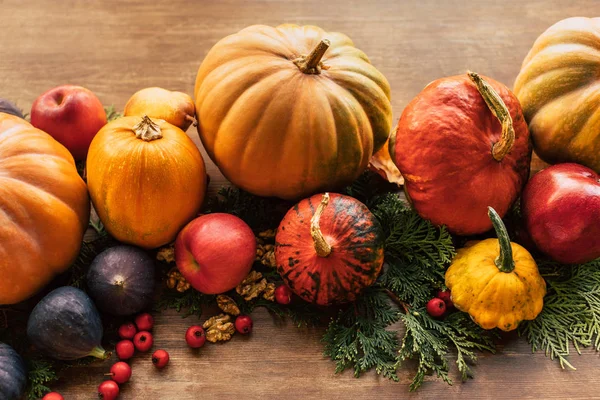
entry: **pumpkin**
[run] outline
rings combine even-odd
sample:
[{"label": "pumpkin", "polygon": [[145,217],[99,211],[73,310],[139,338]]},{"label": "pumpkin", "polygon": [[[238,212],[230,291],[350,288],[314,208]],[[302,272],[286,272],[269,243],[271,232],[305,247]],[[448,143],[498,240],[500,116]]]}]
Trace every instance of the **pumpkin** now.
[{"label": "pumpkin", "polygon": [[222,172],[234,185],[259,196],[272,196],[295,200],[317,192],[340,188],[356,179],[367,166],[372,155],[381,148],[389,136],[392,120],[389,83],[347,36],[336,32],[327,32],[315,26],[284,24],[275,28],[262,25],[251,26],[218,42],[209,52],[199,68],[195,86],[195,97],[199,136],[208,154]]},{"label": "pumpkin", "polygon": [[27,324],[27,336],[31,344],[48,356],[60,360],[72,360],[90,356],[102,359],[110,357],[110,353],[106,352],[101,345],[103,330],[101,318],[94,304],[85,292],[72,286],[63,286],[52,291],[48,294],[35,306],[30,315]]},{"label": "pumpkin", "polygon": [[146,115],[152,118],[162,119],[186,131],[192,123],[197,124],[195,117],[195,106],[193,101],[190,96],[184,93],[176,91],[171,91],[157,87],[150,87],[138,91],[129,99],[125,106],[124,111],[125,116],[142,116]]},{"label": "pumpkin", "polygon": [[25,391],[27,380],[27,373],[26,366],[22,358],[13,348],[6,344],[0,342],[0,400],[17,400],[22,398]]},{"label": "pumpkin", "polygon": [[77,172],[73,158],[67,149],[47,134],[37,129],[21,118],[0,112],[0,304],[13,304],[24,300],[36,293],[55,276],[69,268],[78,255],[82,239],[89,220],[89,200],[85,184]]},{"label": "pumpkin", "polygon": [[597,72],[600,68],[600,18],[589,18],[577,17],[563,20],[555,24],[538,37],[525,59],[515,83],[514,90],[521,104],[531,132],[535,151],[541,159],[549,163],[574,162],[585,165],[600,173],[600,76]]},{"label": "pumpkin", "polygon": [[518,244],[511,242],[502,220],[496,211],[490,207],[488,213],[498,237],[475,242],[468,242],[466,246],[458,251],[445,275],[445,283],[451,292],[451,300],[456,308],[469,314],[475,323],[486,329],[498,328],[504,331],[514,330],[522,320],[534,320],[543,308],[543,298],[546,292],[546,285],[533,258],[527,250]]},{"label": "pumpkin", "polygon": [[316,194],[301,201],[289,210],[280,224],[276,236],[275,255],[278,272],[292,291],[306,301],[320,305],[338,304],[353,301],[363,289],[374,283],[382,268],[384,257],[384,234],[378,221],[365,205],[351,197],[334,193]]},{"label": "pumpkin", "polygon": [[470,72],[463,75],[439,79],[431,83],[407,105],[399,121],[390,143],[390,152],[405,180],[405,191],[419,215],[437,225],[445,225],[451,233],[462,235],[478,234],[489,230],[492,226],[487,214],[487,206],[491,205],[503,217],[520,193],[528,178],[532,150],[527,126],[517,99],[506,86],[489,78]]},{"label": "pumpkin", "polygon": [[108,124],[98,132],[90,146],[87,162],[87,180],[91,199],[100,219],[109,233],[119,241],[148,249],[155,248],[173,241],[181,228],[196,216],[202,204],[206,188],[206,173],[202,156],[193,141],[181,130],[165,121],[143,117],[122,117]]}]

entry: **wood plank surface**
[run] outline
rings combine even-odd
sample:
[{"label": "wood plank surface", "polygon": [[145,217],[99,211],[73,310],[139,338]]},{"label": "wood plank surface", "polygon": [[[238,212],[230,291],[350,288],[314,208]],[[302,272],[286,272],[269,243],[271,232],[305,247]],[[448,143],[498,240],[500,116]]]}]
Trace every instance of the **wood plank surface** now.
[{"label": "wood plank surface", "polygon": [[[535,38],[553,23],[568,16],[600,16],[600,2],[592,0],[507,0],[503,1],[413,0],[259,0],[82,1],[64,0],[42,1],[0,0],[2,31],[0,35],[0,97],[12,99],[27,112],[37,95],[60,84],[78,84],[93,90],[105,104],[113,104],[121,110],[130,95],[143,87],[156,86],[192,93],[196,72],[207,51],[221,38],[254,23],[273,25],[284,23],[315,24],[332,31],[343,31],[369,56],[373,64],[385,74],[391,84],[394,120],[398,119],[404,106],[432,79],[473,70],[512,86],[522,61]],[[532,354],[525,340],[508,336],[495,355],[482,355],[475,369],[475,379],[452,387],[430,378],[417,393],[407,394],[413,370],[409,364],[400,370],[401,383],[392,383],[371,373],[357,380],[349,373],[334,375],[334,364],[322,356],[321,329],[298,329],[289,323],[277,323],[267,312],[256,311],[254,332],[249,338],[238,336],[225,345],[208,345],[199,351],[188,350],[182,337],[187,327],[198,320],[182,319],[175,313],[158,314],[154,348],[168,349],[173,360],[165,371],[155,371],[147,354],[133,360],[133,378],[122,390],[122,399],[302,399],[441,398],[488,399],[579,399],[600,398],[599,354],[589,349],[571,358],[578,371],[564,371],[541,353]],[[95,399],[95,389],[111,365],[109,361],[71,370],[56,387],[68,399]],[[207,157],[212,190],[227,183]],[[196,131],[191,128],[187,133],[200,145]]]}]

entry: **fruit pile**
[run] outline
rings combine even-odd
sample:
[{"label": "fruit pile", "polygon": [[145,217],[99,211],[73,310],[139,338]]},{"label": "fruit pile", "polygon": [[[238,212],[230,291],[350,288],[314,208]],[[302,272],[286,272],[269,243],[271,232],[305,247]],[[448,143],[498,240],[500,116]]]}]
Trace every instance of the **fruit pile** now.
[{"label": "fruit pile", "polygon": [[[525,60],[513,91],[494,79],[472,72],[433,81],[406,106],[393,133],[390,84],[346,35],[312,26],[252,26],[219,41],[200,64],[193,96],[154,87],[140,90],[127,101],[123,115],[109,121],[99,98],[84,87],[65,85],[48,91],[33,102],[30,124],[12,103],[0,99],[0,210],[0,305],[17,304],[45,293],[27,317],[27,343],[48,357],[59,360],[73,360],[89,356],[105,359],[102,316],[136,317],[118,328],[117,361],[98,388],[100,398],[114,400],[133,373],[126,360],[153,347],[153,318],[146,311],[165,290],[188,291],[214,297],[223,312],[189,328],[184,337],[191,349],[252,331],[253,321],[229,295],[249,304],[260,300],[286,306],[297,301],[343,310],[368,298],[380,308],[370,315],[384,316],[388,306],[369,289],[382,288],[404,311],[406,323],[418,321],[420,301],[407,297],[401,275],[389,277],[390,264],[419,257],[403,248],[403,239],[370,203],[344,191],[345,186],[357,180],[375,158],[374,169],[394,184],[403,181],[407,204],[390,211],[392,221],[408,207],[441,235],[449,231],[464,248],[435,255],[446,264],[420,293],[438,293],[423,306],[439,332],[466,312],[479,330],[511,331],[539,316],[549,289],[534,256],[541,254],[561,264],[585,264],[600,257],[599,119],[594,113],[598,82],[581,63],[581,59],[595,67],[589,43],[598,43],[598,19],[570,18],[554,25],[539,37]],[[230,183],[254,196],[282,198],[287,210],[264,242],[256,229],[234,213],[207,211],[205,199],[209,180],[202,155],[185,131],[195,125],[206,152]],[[88,225],[113,242],[86,264],[82,288],[55,284],[78,258]],[[0,342],[0,390],[7,400],[21,398],[26,382],[23,358],[11,347]],[[157,294],[155,257],[172,265],[164,286]],[[510,238],[504,220],[519,203],[519,237]],[[552,165],[529,179],[532,150]],[[159,370],[169,365],[169,352],[159,349],[152,354],[151,361]],[[431,239],[417,251],[433,253]],[[256,263],[267,268],[266,277],[255,268]],[[54,391],[43,399],[62,399]],[[374,324],[363,331],[386,328]]]}]

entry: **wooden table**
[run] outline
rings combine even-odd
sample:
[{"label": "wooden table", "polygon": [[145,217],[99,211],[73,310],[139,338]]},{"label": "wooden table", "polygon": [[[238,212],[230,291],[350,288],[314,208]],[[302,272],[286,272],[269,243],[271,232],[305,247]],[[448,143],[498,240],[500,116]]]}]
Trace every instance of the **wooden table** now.
[{"label": "wooden table", "polygon": [[[431,80],[472,69],[511,86],[534,39],[557,20],[572,16],[599,16],[600,3],[593,0],[532,0],[478,1],[392,0],[372,1],[348,0],[299,0],[149,1],[145,0],[111,1],[42,1],[0,0],[1,29],[0,40],[0,97],[12,99],[27,112],[37,95],[59,84],[79,84],[93,90],[105,104],[113,104],[120,110],[133,92],[152,85],[192,93],[197,68],[210,47],[221,38],[254,23],[273,25],[285,22],[316,25],[348,34],[391,82],[395,120],[406,104]],[[415,394],[407,394],[413,371],[408,365],[400,371],[401,383],[392,383],[371,373],[357,380],[349,373],[334,375],[334,364],[322,356],[321,329],[297,329],[289,323],[278,324],[266,312],[257,311],[252,337],[237,337],[225,345],[208,345],[198,352],[187,349],[182,338],[186,328],[195,321],[168,312],[157,316],[156,347],[169,350],[173,361],[166,370],[157,372],[146,355],[133,360],[133,380],[123,387],[121,399],[218,399],[406,398],[600,398],[599,357],[593,350],[584,350],[582,356],[571,357],[579,371],[563,371],[541,353],[532,354],[526,341],[516,338],[499,347],[497,355],[482,355],[475,369],[476,379],[450,387],[432,378]],[[56,387],[68,399],[91,399],[111,363],[107,362],[72,370]],[[213,164],[206,158],[214,189],[226,183]],[[187,133],[199,143],[194,129]]]}]

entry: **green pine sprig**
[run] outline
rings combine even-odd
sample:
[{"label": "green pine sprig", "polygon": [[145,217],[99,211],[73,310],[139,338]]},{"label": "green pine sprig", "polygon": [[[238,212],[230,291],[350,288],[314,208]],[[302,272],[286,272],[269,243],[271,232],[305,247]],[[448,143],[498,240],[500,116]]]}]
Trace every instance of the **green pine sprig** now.
[{"label": "green pine sprig", "polygon": [[600,349],[600,259],[581,265],[566,266],[543,259],[538,264],[541,273],[547,284],[547,293],[542,311],[535,320],[522,323],[519,328],[519,334],[525,337],[532,346],[532,351],[543,350],[552,360],[556,359],[562,368],[575,369],[568,358],[572,346],[579,355],[582,348],[593,346],[598,352]]},{"label": "green pine sprig", "polygon": [[30,359],[28,362],[28,385],[26,391],[28,400],[34,400],[42,398],[47,393],[51,391],[50,387],[48,385],[52,383],[58,379],[55,366],[51,362],[41,359]]}]

